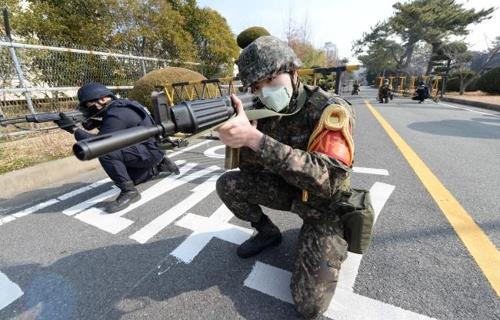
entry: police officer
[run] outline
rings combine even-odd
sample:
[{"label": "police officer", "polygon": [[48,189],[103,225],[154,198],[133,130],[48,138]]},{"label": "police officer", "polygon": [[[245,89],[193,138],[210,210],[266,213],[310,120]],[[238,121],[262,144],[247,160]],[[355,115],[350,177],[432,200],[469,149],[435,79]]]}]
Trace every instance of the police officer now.
[{"label": "police officer", "polygon": [[384,83],[379,89],[378,96],[380,104],[381,103],[388,103],[390,95],[391,95],[391,90],[388,79],[386,79],[385,78]]},{"label": "police officer", "polygon": [[417,89],[415,91],[415,96],[411,98],[413,99],[411,100],[418,100],[420,104],[421,103],[424,102],[426,98],[429,98],[429,92],[428,88],[423,81],[419,81]]},{"label": "police officer", "polygon": [[[74,134],[76,141],[95,136],[96,135],[87,131],[98,127],[99,135],[111,133],[120,130],[138,126],[153,126],[154,122],[147,109],[136,101],[119,99],[106,87],[99,83],[90,83],[81,87],[77,93],[79,104],[78,108],[84,115],[87,120],[82,123],[83,129],[77,127],[73,120],[61,113],[61,120],[55,122],[63,129]],[[160,150],[155,139],[151,138],[141,143],[113,152],[98,158],[104,170],[121,191],[117,198],[112,202],[105,204],[104,210],[110,214],[124,209],[141,198],[140,194],[134,185],[147,181],[162,172],[179,174],[177,166]]]},{"label": "police officer", "polygon": [[219,178],[216,185],[218,195],[235,216],[250,223],[258,232],[237,248],[237,255],[243,258],[251,257],[270,247],[279,245],[282,240],[281,231],[262,210],[262,206],[274,209],[293,212],[303,219],[290,287],[297,310],[307,319],[315,318],[326,310],[334,294],[341,264],[347,257],[347,244],[343,237],[343,226],[337,213],[333,208],[339,192],[349,187],[349,174],[353,159],[354,149],[351,133],[353,122],[353,115],[350,105],[344,100],[315,87],[304,85],[299,81],[297,71],[301,63],[292,50],[283,42],[273,36],[263,36],[254,41],[242,51],[237,62],[241,81],[259,98],[258,107],[273,111],[277,116],[258,120],[256,126],[251,124],[237,97],[232,97],[238,112],[237,116],[221,126],[218,130],[221,141],[229,147],[240,148],[240,171],[228,171]]}]

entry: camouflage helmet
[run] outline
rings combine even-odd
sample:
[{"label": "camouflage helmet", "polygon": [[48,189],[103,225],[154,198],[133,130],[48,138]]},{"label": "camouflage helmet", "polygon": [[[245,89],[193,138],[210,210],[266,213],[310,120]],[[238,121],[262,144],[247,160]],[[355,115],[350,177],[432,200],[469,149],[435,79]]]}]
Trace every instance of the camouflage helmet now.
[{"label": "camouflage helmet", "polygon": [[241,53],[237,61],[237,65],[239,70],[239,76],[244,86],[248,87],[266,78],[272,77],[282,72],[289,72],[298,69],[302,64],[300,60],[289,46],[284,42],[273,36],[261,36],[246,47]]}]

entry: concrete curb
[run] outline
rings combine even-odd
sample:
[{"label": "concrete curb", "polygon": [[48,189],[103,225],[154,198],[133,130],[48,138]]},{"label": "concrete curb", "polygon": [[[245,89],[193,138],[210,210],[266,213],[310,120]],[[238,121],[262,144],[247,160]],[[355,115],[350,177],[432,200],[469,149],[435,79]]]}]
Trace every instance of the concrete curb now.
[{"label": "concrete curb", "polygon": [[99,168],[100,164],[97,159],[89,161],[80,161],[73,156],[43,163],[37,165],[6,173],[0,176],[0,198],[10,198],[21,193],[40,188],[56,182],[65,179],[69,176],[73,176]]},{"label": "concrete curb", "polygon": [[455,103],[472,106],[496,111],[500,111],[500,105],[487,103],[483,102],[466,100],[464,99],[445,97],[444,97],[439,100]]}]

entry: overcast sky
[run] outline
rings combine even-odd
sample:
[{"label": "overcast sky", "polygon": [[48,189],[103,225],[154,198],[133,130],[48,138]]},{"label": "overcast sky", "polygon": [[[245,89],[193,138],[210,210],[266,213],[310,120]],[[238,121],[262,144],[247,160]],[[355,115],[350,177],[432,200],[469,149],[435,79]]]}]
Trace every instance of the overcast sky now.
[{"label": "overcast sky", "polygon": [[[389,17],[393,11],[392,4],[397,1],[391,0],[350,0],[346,1],[336,0],[211,0],[198,0],[198,4],[202,7],[209,7],[215,9],[225,17],[233,33],[237,34],[250,26],[263,26],[273,35],[284,39],[284,33],[290,14],[292,19],[300,23],[307,19],[312,35],[311,39],[316,47],[322,47],[326,41],[337,44],[340,57],[351,57],[352,42],[361,37],[363,32],[369,31],[370,26]],[[493,18],[471,27],[471,33],[465,40],[471,45],[473,50],[485,50],[488,42],[493,40],[496,36],[500,36],[500,8],[493,13]],[[500,7],[500,0],[458,0],[469,8],[481,9],[492,7]]]}]

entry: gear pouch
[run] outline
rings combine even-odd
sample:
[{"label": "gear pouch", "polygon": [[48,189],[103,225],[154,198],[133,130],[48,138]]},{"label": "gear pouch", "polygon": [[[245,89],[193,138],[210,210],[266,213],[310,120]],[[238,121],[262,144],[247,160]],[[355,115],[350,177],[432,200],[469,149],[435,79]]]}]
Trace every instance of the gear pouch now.
[{"label": "gear pouch", "polygon": [[369,191],[360,189],[351,189],[350,191],[351,195],[345,202],[337,203],[337,211],[343,224],[344,230],[344,238],[348,244],[348,251],[355,253],[362,254],[366,252],[370,243],[374,219],[374,213],[370,198]]}]

